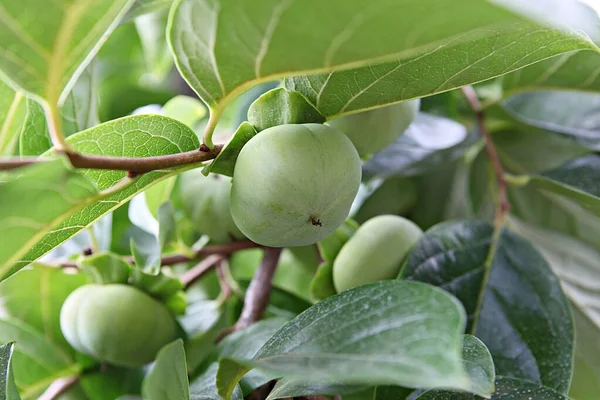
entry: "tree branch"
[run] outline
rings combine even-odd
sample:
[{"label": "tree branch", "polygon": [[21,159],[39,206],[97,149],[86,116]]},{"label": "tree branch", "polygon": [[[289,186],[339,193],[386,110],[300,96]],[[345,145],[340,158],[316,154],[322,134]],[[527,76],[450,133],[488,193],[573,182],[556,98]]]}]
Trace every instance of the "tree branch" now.
[{"label": "tree branch", "polygon": [[497,226],[501,226],[504,222],[506,215],[510,210],[510,204],[507,197],[507,183],[504,177],[504,171],[500,159],[493,142],[491,135],[487,129],[485,122],[485,115],[480,102],[476,93],[472,86],[464,86],[461,89],[476,116],[478,129],[484,139],[487,153],[494,171],[498,187],[498,200],[496,214],[496,222]]},{"label": "tree branch", "polygon": [[276,248],[265,247],[262,261],[251,282],[246,292],[243,309],[239,319],[234,326],[234,330],[242,329],[260,320],[265,310],[270,298],[273,277],[277,267],[282,249]]},{"label": "tree branch", "polygon": [[[200,259],[207,256],[216,254],[223,255],[227,255],[239,251],[252,248],[261,247],[261,246],[251,241],[245,240],[247,241],[238,241],[229,243],[206,246],[194,252],[192,256],[180,254],[165,255],[161,260],[161,266],[167,266],[176,264]],[[65,261],[58,264],[63,268],[77,268],[77,264],[73,261]],[[133,257],[129,256],[124,258],[128,263],[135,264]]]},{"label": "tree branch", "polygon": [[221,263],[225,257],[220,254],[214,254],[210,255],[204,259],[194,267],[187,271],[182,275],[180,279],[184,286],[184,289],[186,289],[202,277],[209,271],[214,267]]},{"label": "tree branch", "polygon": [[[143,173],[160,169],[164,169],[192,164],[210,160],[215,158],[221,150],[224,145],[215,145],[211,151],[207,146],[203,146],[199,149],[185,152],[160,156],[144,157],[116,157],[80,154],[72,151],[65,151],[64,153],[69,159],[73,167],[78,168],[90,169],[113,170],[132,171],[138,173]],[[36,163],[52,161],[52,158],[30,157],[25,158],[6,158],[0,159],[0,170],[9,170]]]},{"label": "tree branch", "polygon": [[39,400],[55,400],[61,395],[65,393],[76,384],[79,382],[80,378],[79,376],[72,376],[68,377],[60,378],[54,381],[38,399]]}]

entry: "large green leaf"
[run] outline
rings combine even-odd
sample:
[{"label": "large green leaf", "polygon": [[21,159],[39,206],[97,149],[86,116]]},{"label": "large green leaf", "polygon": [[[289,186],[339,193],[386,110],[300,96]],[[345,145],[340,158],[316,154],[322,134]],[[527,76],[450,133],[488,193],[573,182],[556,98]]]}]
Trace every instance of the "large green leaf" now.
[{"label": "large green leaf", "polygon": [[[211,364],[203,374],[190,383],[190,388],[191,400],[222,400],[222,397],[218,393],[216,383],[216,377],[218,368],[218,364],[216,362]],[[236,385],[230,400],[242,400],[243,398],[242,392],[238,385]]]},{"label": "large green leaf", "polygon": [[526,129],[534,131],[550,133],[570,140],[581,146],[595,150],[600,150],[600,137],[597,132],[600,124],[600,94],[594,93],[562,91],[537,91],[518,94],[509,98],[501,103],[502,110],[508,117]]},{"label": "large green leaf", "polygon": [[[155,115],[137,115],[108,122],[70,136],[66,141],[76,150],[85,154],[128,157],[147,157],[191,151],[199,147],[197,136],[190,128],[179,122],[166,117]],[[144,174],[138,178],[134,182],[115,193],[98,199],[94,202],[70,204],[69,213],[43,231],[37,231],[35,243],[30,243],[28,252],[10,268],[9,274],[14,272],[51,250],[107,213],[115,209],[152,184],[176,174],[178,170],[159,170]],[[79,180],[84,176],[93,182],[101,189],[110,188],[125,177],[125,171],[80,170]],[[31,210],[22,207],[23,201],[21,198],[18,208],[21,212],[30,214]],[[48,169],[45,165],[38,168]],[[0,213],[5,211],[4,206]],[[23,254],[11,257],[19,257]]]},{"label": "large green leaf", "polygon": [[[568,398],[553,390],[547,387],[541,386],[537,383],[524,380],[507,377],[499,377],[496,381],[496,390],[490,400],[568,400]],[[437,390],[430,390],[419,396],[414,400],[479,400],[480,398],[472,394]]]},{"label": "large green leaf", "polygon": [[57,268],[36,264],[32,269],[24,270],[10,278],[0,283],[0,296],[2,300],[2,307],[4,312],[13,318],[21,321],[43,334],[48,342],[58,346],[67,352],[72,351],[63,336],[60,327],[60,312],[62,305],[69,294],[78,287],[87,283],[87,278],[82,274],[69,274]]},{"label": "large green leaf", "polygon": [[0,276],[6,277],[10,272],[12,265],[31,249],[43,236],[71,214],[81,209],[92,200],[96,199],[98,195],[96,188],[92,181],[67,166],[63,159],[27,167],[22,170],[16,170],[4,175],[5,181],[0,183],[0,216],[3,244],[0,248]]},{"label": "large green leaf", "polygon": [[190,390],[188,381],[187,370],[185,359],[185,353],[182,340],[179,339],[161,348],[157,356],[156,361],[151,370],[145,379],[142,388],[143,398],[149,400],[190,400]]},{"label": "large green leaf", "polygon": [[0,346],[0,397],[4,400],[21,400],[16,387],[14,380],[12,364],[12,359],[15,345],[14,341]]},{"label": "large green leaf", "polygon": [[0,81],[0,156],[13,155],[25,116],[25,97],[19,92],[14,90],[10,87]]},{"label": "large green leaf", "polygon": [[584,312],[575,307],[573,311],[577,332],[574,373],[569,395],[574,400],[585,400],[593,397],[600,392],[600,362],[597,356],[600,352],[600,330],[599,326],[588,318]]},{"label": "large green leaf", "polygon": [[401,273],[402,278],[427,282],[438,286],[456,295],[462,302],[467,312],[469,323],[469,330],[486,344],[492,354],[498,374],[536,381],[564,393],[568,390],[571,379],[574,338],[574,330],[568,304],[557,279],[544,259],[527,241],[509,232],[502,232],[499,237],[495,238],[492,226],[482,221],[460,221],[442,223],[430,229],[412,251]]},{"label": "large green leaf", "polygon": [[[241,365],[254,367],[275,376],[295,378],[307,381],[333,381],[337,383],[365,385],[394,384],[415,387],[437,387],[468,388],[470,383],[461,362],[460,352],[464,325],[464,311],[455,298],[440,290],[420,283],[399,281],[386,281],[358,287],[328,298],[305,311],[278,331],[258,352],[253,359],[223,359],[221,367],[229,370],[228,384],[232,385],[249,369]],[[236,373],[233,361],[237,362],[239,367]],[[222,390],[224,395],[232,390]]]},{"label": "large green leaf", "polygon": [[548,89],[567,89],[591,91],[596,91],[600,90],[600,75],[598,71],[600,63],[600,54],[588,51],[575,51],[556,56],[519,70],[505,76],[503,79],[504,96],[509,96],[514,93],[531,90]]},{"label": "large green leaf", "polygon": [[52,104],[63,103],[68,93],[83,70],[131,5],[134,0],[58,0],[50,2],[38,0],[26,0],[22,1],[2,0],[0,4],[0,49],[0,70],[9,81],[32,95],[45,100]]},{"label": "large green leaf", "polygon": [[37,398],[41,392],[57,378],[77,374],[81,368],[73,361],[70,355],[58,347],[48,342],[43,334],[31,327],[19,321],[12,319],[0,319],[0,342],[8,342],[13,341],[19,343],[15,348],[12,361],[15,381],[23,400],[32,400]]},{"label": "large green leaf", "polygon": [[[471,382],[471,391],[481,396],[488,398],[494,390],[495,371],[493,361],[491,355],[485,345],[478,339],[471,335],[463,335],[463,346],[462,351],[463,361]],[[357,386],[334,384],[330,384],[326,382],[313,382],[309,383],[293,379],[281,379],[277,383],[269,395],[268,400],[274,399],[318,395],[330,395],[351,394],[364,391],[364,386]],[[389,386],[391,387],[380,386],[380,387],[369,388],[375,392],[374,398],[377,399],[385,392],[389,390],[394,390],[402,394],[394,393],[394,397],[398,398],[402,395],[407,397],[413,389]],[[384,399],[387,397],[380,397]]]},{"label": "large green leaf", "polygon": [[[186,80],[211,108],[217,110],[242,91],[259,82],[285,76],[322,72],[386,61],[392,62],[337,75],[343,83],[338,86],[326,85],[334,99],[318,95],[325,92],[325,81],[339,81],[332,75],[321,76],[312,82],[314,89],[303,91],[325,116],[430,94],[499,75],[565,51],[596,47],[583,35],[542,28],[502,7],[515,5],[510,1],[483,2],[475,0],[415,2],[378,0],[369,2],[341,0],[319,1],[264,0],[257,2],[206,0],[180,0],[175,2],[170,16],[169,37],[178,68]],[[369,90],[394,73],[396,79],[386,80],[386,85],[394,90]],[[582,8],[581,4],[569,2],[574,14]],[[368,90],[369,100],[353,101]],[[541,0],[549,8],[557,2],[551,0]],[[540,16],[539,11],[529,10],[527,16]],[[594,15],[588,14],[584,19],[592,19]],[[393,98],[383,99],[391,93]]]}]

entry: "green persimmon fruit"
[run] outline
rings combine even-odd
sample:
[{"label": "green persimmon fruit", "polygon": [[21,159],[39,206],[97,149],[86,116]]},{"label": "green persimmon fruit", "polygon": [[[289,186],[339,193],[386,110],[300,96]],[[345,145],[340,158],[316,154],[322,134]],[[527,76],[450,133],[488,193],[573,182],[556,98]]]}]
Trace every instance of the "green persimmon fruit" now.
[{"label": "green persimmon fruit", "polygon": [[361,157],[366,157],[381,150],[394,142],[409,126],[417,115],[420,104],[420,100],[413,100],[354,114],[343,116],[328,122],[328,124],[338,129],[346,134],[350,139],[356,148]]},{"label": "green persimmon fruit", "polygon": [[333,280],[335,288],[339,292],[368,283],[394,278],[398,275],[402,263],[409,251],[423,235],[422,230],[411,221],[402,217],[393,215],[381,215],[366,221],[344,245],[333,262]]},{"label": "green persimmon fruit", "polygon": [[361,180],[361,163],[357,152],[348,137],[332,127],[319,124],[288,124],[269,128],[256,135],[243,147],[236,161],[231,192],[231,209],[234,220],[240,230],[251,240],[262,245],[276,247],[304,246],[315,243],[332,233],[347,217]]},{"label": "green persimmon fruit", "polygon": [[392,177],[385,180],[362,204],[356,213],[353,218],[360,224],[376,216],[385,214],[402,215],[409,211],[415,205],[417,197],[417,186],[410,178],[402,177]]},{"label": "green persimmon fruit", "polygon": [[110,284],[106,285],[88,284],[77,289],[68,296],[62,307],[60,315],[60,326],[65,338],[74,349],[114,365],[128,367],[137,367],[153,361],[159,349],[176,338],[177,330],[175,321],[165,306],[137,288],[121,284]]},{"label": "green persimmon fruit", "polygon": [[239,238],[243,237],[233,220],[230,209],[230,201],[231,179],[223,175],[211,174],[204,176],[199,168],[183,173],[180,178],[180,191],[182,204],[185,212],[198,232],[208,235],[213,242],[220,243],[227,242],[234,238]]}]

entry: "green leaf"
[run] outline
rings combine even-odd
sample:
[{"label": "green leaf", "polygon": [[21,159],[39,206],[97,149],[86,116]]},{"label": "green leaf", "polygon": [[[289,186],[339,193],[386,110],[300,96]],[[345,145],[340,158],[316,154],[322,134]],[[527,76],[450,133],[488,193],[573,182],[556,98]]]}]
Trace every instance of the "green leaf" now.
[{"label": "green leaf", "polygon": [[269,91],[262,95],[252,103],[248,111],[248,120],[254,127],[259,132],[268,128],[280,125],[289,124],[320,123],[324,123],[325,119],[302,95],[297,92],[288,90],[284,88],[277,88]]},{"label": "green leaf", "polygon": [[469,330],[486,344],[494,359],[497,373],[536,381],[561,392],[566,392],[570,384],[574,343],[574,330],[568,304],[557,279],[544,259],[529,242],[509,232],[503,232],[495,238],[492,226],[482,221],[460,221],[442,223],[429,230],[411,252],[401,273],[401,278],[427,282],[449,291],[459,298],[467,311]]},{"label": "green leaf", "polygon": [[14,342],[11,342],[0,346],[0,397],[4,400],[21,400],[14,380],[12,364],[12,360],[15,344]]},{"label": "green leaf", "polygon": [[[222,400],[221,396],[217,393],[216,378],[218,367],[218,363],[212,363],[206,371],[192,382],[190,386],[191,399],[196,400]],[[243,400],[242,390],[237,385],[231,396],[231,400]]]},{"label": "green leaf", "polygon": [[[390,3],[383,0],[372,1],[367,8],[362,1],[333,0],[326,3],[316,0],[299,2],[272,0],[249,5],[241,1],[178,0],[174,3],[171,13],[168,34],[177,65],[182,75],[206,103],[219,114],[223,106],[245,89],[259,82],[286,76],[327,71],[369,64],[379,60],[394,62],[382,69],[368,68],[346,74],[343,90],[335,90],[344,98],[332,100],[324,95],[320,97],[327,108],[321,109],[318,101],[313,102],[322,114],[328,116],[339,113],[340,108],[358,110],[354,103],[344,106],[347,101],[378,82],[382,75],[397,71],[406,81],[387,86],[393,88],[394,98],[392,102],[399,101],[398,92],[410,97],[422,96],[490,78],[565,51],[594,47],[586,37],[542,28],[502,8],[507,2],[496,4],[471,0],[449,2],[441,0],[420,4],[404,1]],[[327,78],[323,76],[316,81],[315,90],[303,94],[316,98]],[[416,77],[424,84],[413,85],[426,88],[419,93],[406,91],[407,82],[413,83]],[[539,10],[528,10],[528,16],[539,16]],[[579,4],[568,2],[577,12],[583,7]],[[554,1],[543,0],[541,5],[552,6]],[[374,90],[368,108],[378,104],[372,100]],[[431,74],[425,79],[421,78],[425,72]],[[389,40],[389,38],[406,38],[402,40]],[[398,66],[410,66],[406,71]],[[415,62],[421,69],[414,68]],[[432,69],[433,64],[441,67]]]},{"label": "green leaf", "polygon": [[129,11],[123,21],[127,21],[141,15],[158,11],[168,8],[174,0],[135,0],[134,4]]},{"label": "green leaf", "polygon": [[596,91],[600,90],[600,77],[597,72],[598,66],[600,63],[600,56],[598,53],[589,51],[576,51],[555,56],[509,74],[503,78],[503,83],[504,95],[507,97],[515,93],[525,91],[545,89],[567,89],[589,91]]},{"label": "green leaf", "polygon": [[211,172],[220,174],[232,177],[234,170],[236,160],[242,148],[248,141],[254,137],[257,133],[253,126],[247,122],[243,122],[236,131],[223,149],[211,163],[203,169],[203,174],[206,175]]},{"label": "green leaf", "polygon": [[28,325],[14,319],[0,319],[0,342],[17,342],[13,356],[13,368],[16,385],[23,400],[34,400],[57,378],[74,375],[79,372],[80,367],[74,363],[69,354],[47,340],[44,335]]},{"label": "green leaf", "polygon": [[173,206],[170,202],[162,203],[157,212],[159,225],[158,240],[159,248],[161,251],[165,249],[169,243],[176,241],[177,237],[176,224],[175,210]]},{"label": "green leaf", "polygon": [[64,338],[60,326],[60,310],[68,295],[77,288],[87,283],[87,278],[82,274],[68,274],[58,268],[49,267],[39,264],[34,264],[31,269],[25,270],[0,283],[0,296],[3,302],[3,313],[28,325],[44,336],[46,341],[55,345],[67,352],[72,352],[71,348]]},{"label": "green leaf", "polygon": [[219,363],[219,368],[217,374],[217,386],[220,395],[225,398],[229,398],[237,386],[238,382],[243,394],[247,395],[257,388],[273,379],[271,376],[264,374],[257,370],[253,370],[246,374],[247,369],[234,362],[228,362],[226,358],[231,358],[252,359],[258,351],[284,324],[286,320],[279,318],[271,318],[259,322],[239,331],[234,332],[228,336],[221,342],[216,350],[219,356],[223,361]]},{"label": "green leaf", "polygon": [[102,284],[123,284],[127,283],[132,269],[129,263],[126,262],[122,257],[112,253],[98,253],[88,257],[81,257],[77,263],[80,270],[90,277],[95,283]]},{"label": "green leaf", "polygon": [[[70,136],[67,140],[74,150],[87,154],[132,157],[143,157],[170,154],[193,150],[199,147],[197,136],[190,128],[172,119],[155,115],[138,115],[111,121]],[[143,174],[131,184],[116,193],[90,204],[77,204],[71,207],[70,214],[53,226],[53,230],[29,245],[30,250],[11,269],[12,273],[46,253],[86,227],[107,213],[119,207],[135,195],[153,184],[176,174],[179,170],[161,170]],[[82,173],[101,189],[109,188],[124,178],[126,173],[122,171],[86,170]],[[23,212],[31,213],[30,207],[23,208],[23,200],[19,199],[19,209]],[[47,171],[48,165],[39,167]],[[22,184],[22,177],[18,183]],[[3,207],[1,214],[7,207]]]},{"label": "green leaf", "polygon": [[474,393],[486,398],[489,398],[494,391],[495,371],[492,355],[483,342],[476,337],[471,335],[464,335],[463,339],[462,358],[471,382],[470,392]]},{"label": "green leaf", "polygon": [[0,155],[9,156],[15,154],[15,148],[18,142],[21,129],[25,116],[25,98],[21,93],[12,89],[12,88],[0,81]]},{"label": "green leaf", "polygon": [[369,179],[376,176],[384,178],[395,175],[406,176],[418,175],[456,159],[466,152],[475,140],[475,136],[467,136],[467,131],[465,126],[449,119],[426,114],[420,113],[406,131],[393,143],[370,158],[363,168],[363,179]]},{"label": "green leaf", "polygon": [[167,9],[145,14],[137,17],[134,21],[142,46],[145,60],[147,73],[142,77],[151,84],[161,84],[173,66],[173,59],[169,50],[165,32],[168,14]]},{"label": "green leaf", "polygon": [[[490,400],[569,400],[568,398],[553,390],[547,387],[541,386],[534,382],[507,377],[499,377],[496,381],[496,390]],[[436,390],[430,390],[419,396],[414,400],[478,400],[481,398],[473,394]]]},{"label": "green leaf", "polygon": [[[80,385],[84,393],[85,400],[112,400],[131,393],[139,393],[144,377],[144,370],[140,368],[136,369],[111,366],[105,371],[94,373],[89,373],[83,374],[80,378]],[[81,400],[76,397],[72,400]]]},{"label": "green leaf", "polygon": [[[368,394],[376,399],[398,398],[406,398],[414,390],[395,386],[383,386],[373,387],[366,389],[360,386],[344,385],[319,381],[310,383],[288,378],[279,380],[269,395],[267,400],[317,395],[341,395],[374,392],[374,397],[372,393]],[[494,390],[495,371],[491,355],[485,345],[478,339],[471,335],[463,335],[463,347],[462,352],[463,362],[471,381],[471,391],[488,398]]]},{"label": "green leaf", "polygon": [[268,373],[305,380],[330,380],[345,384],[395,384],[414,387],[431,387],[440,386],[456,388],[468,388],[469,382],[460,361],[461,335],[464,328],[464,311],[456,299],[433,287],[413,282],[385,281],[355,288],[326,299],[306,311],[287,324],[268,341],[252,360],[237,360],[244,365],[250,365]]},{"label": "green leaf", "polygon": [[19,144],[20,150],[20,154],[24,156],[36,156],[42,154],[52,147],[52,145],[47,126],[45,113],[41,105],[33,100],[28,100],[26,107],[27,111],[24,122]]},{"label": "green leaf", "polygon": [[134,0],[98,0],[91,3],[85,0],[60,0],[50,3],[37,0],[28,0],[24,3],[10,0],[1,0],[0,5],[0,15],[4,23],[0,28],[0,45],[4,50],[0,56],[0,69],[9,81],[32,95],[51,104],[63,103],[78,77],[131,5]]},{"label": "green leaf", "polygon": [[396,215],[407,215],[414,206],[417,200],[416,185],[413,179],[401,176],[388,178],[383,181],[379,179],[368,182],[364,185],[364,196],[359,188],[359,194],[353,204],[353,208],[357,208],[356,212],[351,211],[352,217],[360,224],[376,216],[389,214]]},{"label": "green leaf", "polygon": [[[0,248],[0,277],[5,278],[19,269],[11,269],[14,263],[27,253],[43,236],[71,214],[81,209],[99,196],[94,184],[88,178],[69,168],[62,159],[50,162],[39,164],[13,171],[4,175],[4,182],[0,182],[0,221],[2,221],[2,230],[3,244]],[[44,250],[49,251],[50,247]],[[44,207],[39,206],[43,203]]]},{"label": "green leaf", "polygon": [[600,141],[597,134],[597,128],[600,117],[599,107],[600,103],[600,95],[595,93],[555,91],[537,91],[535,92],[518,94],[509,98],[501,103],[501,107],[508,117],[519,124],[524,125],[530,130],[546,132],[568,139],[588,149],[600,150]]},{"label": "green leaf", "polygon": [[142,394],[144,399],[153,400],[190,400],[190,389],[188,381],[187,370],[183,341],[179,339],[161,348],[157,356],[156,361],[144,381],[142,388]]},{"label": "green leaf", "polygon": [[600,363],[598,359],[595,355],[600,352],[600,327],[586,316],[584,312],[574,307],[573,310],[577,335],[574,372],[569,395],[574,400],[585,400],[594,396],[600,392]]}]

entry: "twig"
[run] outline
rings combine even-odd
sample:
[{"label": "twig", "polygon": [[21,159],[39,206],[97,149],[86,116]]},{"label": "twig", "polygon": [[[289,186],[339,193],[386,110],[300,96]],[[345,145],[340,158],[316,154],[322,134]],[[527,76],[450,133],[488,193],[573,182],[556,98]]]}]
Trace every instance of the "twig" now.
[{"label": "twig", "polygon": [[214,267],[217,266],[224,260],[224,256],[220,254],[214,254],[207,257],[199,263],[194,267],[184,273],[181,277],[181,281],[186,289],[202,277],[209,271]]},{"label": "twig", "polygon": [[[73,167],[78,168],[91,169],[132,171],[138,173],[143,173],[155,170],[164,169],[192,164],[210,160],[215,158],[222,149],[223,145],[215,145],[211,151],[205,146],[200,149],[179,153],[160,156],[144,157],[116,157],[92,155],[87,155],[69,151],[63,152],[69,159]],[[30,157],[25,158],[6,158],[0,159],[0,170],[9,170],[36,163],[52,161],[52,158]]]},{"label": "twig", "polygon": [[493,142],[491,135],[487,129],[485,122],[485,115],[480,102],[476,93],[472,86],[464,86],[461,89],[476,116],[478,128],[480,133],[484,139],[487,153],[493,168],[498,186],[498,200],[496,214],[496,225],[501,226],[504,222],[506,215],[510,210],[510,204],[507,197],[507,183],[504,177],[504,171],[499,157]]},{"label": "twig", "polygon": [[38,399],[39,400],[52,400],[57,399],[61,395],[65,393],[72,387],[79,382],[80,378],[79,376],[72,376],[68,377],[60,378],[54,381]]},{"label": "twig", "polygon": [[226,299],[230,297],[232,292],[232,288],[230,286],[226,275],[224,270],[226,265],[225,259],[224,258],[218,262],[217,261],[216,267],[216,271],[221,291],[221,295]]},{"label": "twig", "polygon": [[248,326],[260,320],[265,310],[270,298],[273,277],[276,270],[282,249],[276,248],[265,247],[262,261],[251,282],[246,292],[243,309],[240,318],[236,323],[234,329],[238,330]]},{"label": "twig", "polygon": [[[161,260],[161,266],[167,266],[176,264],[200,259],[214,254],[227,255],[239,251],[261,246],[251,241],[238,241],[236,242],[207,246],[198,250],[191,256],[183,254],[173,254],[164,256]],[[77,268],[77,264],[73,261],[65,261],[58,264],[63,268]],[[133,257],[123,257],[128,262],[133,264],[135,263]]]}]

